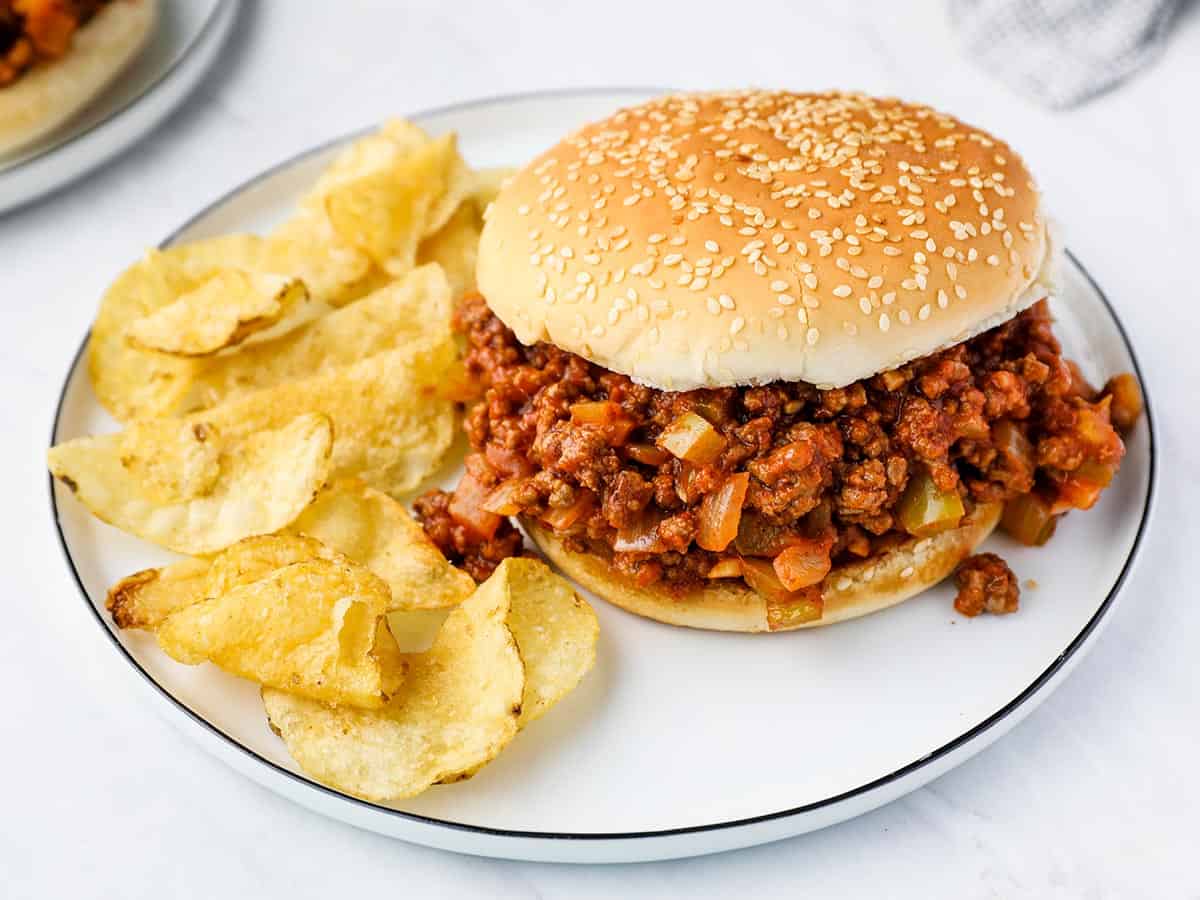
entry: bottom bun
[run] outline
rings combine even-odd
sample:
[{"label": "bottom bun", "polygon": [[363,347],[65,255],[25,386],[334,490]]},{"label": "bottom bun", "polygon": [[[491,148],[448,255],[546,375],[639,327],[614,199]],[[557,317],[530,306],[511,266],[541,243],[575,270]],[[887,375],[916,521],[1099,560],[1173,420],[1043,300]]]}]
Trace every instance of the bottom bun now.
[{"label": "bottom bun", "polygon": [[[738,579],[721,579],[681,592],[672,591],[660,584],[641,588],[614,570],[610,563],[597,555],[567,550],[562,539],[534,520],[522,517],[520,522],[535,544],[562,572],[599,597],[630,612],[664,623],[694,628],[738,632],[769,632],[766,600]],[[806,622],[783,630],[817,627],[855,618],[901,603],[943,580],[992,533],[1000,518],[1002,504],[978,504],[958,528],[925,538],[910,540],[877,557],[834,568],[823,582],[824,614],[820,620]]]}]

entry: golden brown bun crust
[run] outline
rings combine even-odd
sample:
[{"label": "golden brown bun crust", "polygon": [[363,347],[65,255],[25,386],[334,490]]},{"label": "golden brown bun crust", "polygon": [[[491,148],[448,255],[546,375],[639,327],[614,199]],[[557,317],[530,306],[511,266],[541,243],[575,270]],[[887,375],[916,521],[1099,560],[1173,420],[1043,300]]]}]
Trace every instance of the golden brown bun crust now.
[{"label": "golden brown bun crust", "polygon": [[838,387],[944,348],[1006,320],[1048,294],[1040,280],[1050,255],[1038,190],[1019,156],[1004,142],[929,107],[855,94],[753,91],[665,96],[584,127],[535,159],[508,183],[489,209],[479,248],[478,283],[490,306],[524,344],[544,340],[655,387],[671,390],[788,380]]},{"label": "golden brown bun crust", "polygon": [[157,19],[159,0],[115,0],[99,10],[96,15],[76,32],[70,49],[62,58],[34,66],[12,85],[0,89],[0,157],[13,152],[48,134],[78,112],[122,71],[144,45]]},{"label": "golden brown bun crust", "polygon": [[[795,627],[810,628],[852,619],[895,605],[940,582],[990,534],[1000,520],[1001,504],[978,505],[959,528],[925,539],[913,539],[878,558],[835,568],[823,583],[824,617]],[[672,625],[724,631],[768,632],[765,600],[738,579],[721,579],[678,596],[659,585],[641,589],[617,574],[606,561],[595,555],[574,552],[565,548],[560,538],[534,521],[522,518],[521,523],[538,548],[566,575],[596,595],[632,613]]]}]

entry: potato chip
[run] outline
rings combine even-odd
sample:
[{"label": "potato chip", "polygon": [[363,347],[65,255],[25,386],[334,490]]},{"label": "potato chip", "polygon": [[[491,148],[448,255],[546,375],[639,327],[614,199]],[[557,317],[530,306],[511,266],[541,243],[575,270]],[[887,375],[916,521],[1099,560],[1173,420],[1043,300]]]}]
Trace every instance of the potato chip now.
[{"label": "potato chip", "polygon": [[175,247],[165,251],[150,250],[143,259],[127,269],[113,282],[102,300],[88,343],[88,372],[98,399],[119,422],[168,414],[188,390],[197,362],[138,349],[130,345],[125,337],[130,325],[175,302],[179,297],[199,287],[218,267],[226,266],[253,269],[262,262],[263,239],[248,235],[231,235]]},{"label": "potato chip", "polygon": [[598,620],[592,608],[574,591],[569,582],[554,573],[540,560],[529,558],[512,558],[504,561],[493,576],[508,580],[512,607],[507,622],[517,643],[526,671],[520,723],[522,727],[543,715],[549,708],[574,689],[594,664],[599,630]]},{"label": "potato chip", "polygon": [[334,230],[342,240],[366,253],[378,265],[391,274],[401,274],[415,264],[417,246],[422,237],[434,230],[429,224],[436,198],[445,192],[444,149],[448,145],[444,142],[419,152],[399,166],[370,173],[334,187],[325,199],[325,212]]},{"label": "potato chip", "polygon": [[398,120],[343,150],[323,174],[302,205],[307,214],[325,218],[340,242],[367,254],[380,269],[395,277],[414,267],[419,241],[444,226],[472,185],[472,173],[458,153],[456,138],[451,134],[433,140],[414,124]]},{"label": "potato chip", "polygon": [[[148,455],[150,442],[121,433],[72,440],[51,449],[47,457],[51,473],[62,481],[95,516],[125,531],[176,551],[196,555],[214,552],[250,535],[275,531],[287,525],[306,507],[329,476],[333,439],[330,421],[324,414],[284,415],[258,429],[243,428],[237,435],[218,427],[223,439],[219,476],[206,493],[166,504],[156,499],[164,485],[142,483],[142,467],[127,468],[122,462],[122,447],[133,441]],[[130,426],[157,435],[164,431],[159,422]],[[211,423],[197,419],[183,421],[182,426]],[[165,457],[174,449],[169,442],[163,442],[162,451]]]},{"label": "potato chip", "polygon": [[451,565],[399,502],[357,480],[345,480],[326,488],[290,527],[291,531],[313,537],[367,568],[388,583],[393,598],[388,611],[440,609],[458,605],[475,590],[475,584],[469,575]]},{"label": "potato chip", "polygon": [[177,300],[132,323],[127,331],[127,340],[136,348],[181,356],[203,356],[240,343],[248,337],[277,323],[308,298],[307,288],[298,279],[234,269],[223,269],[216,272],[197,288],[180,296]]},{"label": "potato chip", "polygon": [[464,203],[441,229],[420,243],[416,262],[421,265],[436,263],[444,270],[453,297],[458,297],[476,288],[475,273],[478,246],[483,222],[472,203]]},{"label": "potato chip", "polygon": [[460,368],[453,339],[448,335],[436,343],[387,351],[336,369],[251,392],[187,417],[184,421],[201,421],[213,423],[227,439],[236,439],[264,429],[276,428],[303,412],[321,412],[332,420],[334,438],[329,476],[333,478],[357,476],[373,487],[394,494],[410,490],[435,469],[453,441],[456,415],[452,403],[439,397],[438,386]]},{"label": "potato chip", "polygon": [[207,569],[203,590],[205,597],[221,596],[241,586],[252,583],[279,569],[301,562],[316,560],[349,563],[348,559],[314,539],[283,533],[252,536],[237,542],[213,557]]},{"label": "potato chip", "polygon": [[341,241],[323,214],[302,210],[274,230],[264,241],[264,269],[296,277],[304,282],[314,300],[334,306],[342,305],[366,294],[371,289],[373,272],[370,258],[362,251]]},{"label": "potato chip", "polygon": [[[444,190],[434,201],[426,222],[423,237],[433,233],[443,227],[476,184],[475,172],[465,163],[458,150],[457,134],[449,133],[432,141],[442,158]],[[382,131],[398,148],[403,155],[409,147],[415,148],[422,139],[429,141],[428,135],[416,125],[404,119],[394,119],[385,124]]]},{"label": "potato chip", "polygon": [[136,485],[141,496],[160,505],[177,503],[209,494],[221,475],[222,440],[213,425],[202,421],[186,422],[168,418],[137,423],[118,434],[117,451],[122,466]]},{"label": "potato chip", "polygon": [[187,558],[163,567],[143,570],[121,580],[108,591],[106,606],[118,627],[154,630],[168,615],[204,599],[209,560],[202,558]]},{"label": "potato chip", "polygon": [[264,689],[263,697],[269,722],[303,772],[338,789],[369,800],[384,802],[416,795],[439,781],[451,780],[492,760],[516,733],[525,673],[513,636],[505,622],[510,607],[507,586],[500,580],[488,581],[448,616],[431,649],[424,653],[407,656],[408,672],[397,693],[378,711],[338,708],[271,689]]},{"label": "potato chip", "polygon": [[124,578],[109,590],[106,604],[119,628],[155,630],[167,616],[203,599],[222,595],[240,586],[254,582],[287,565],[315,559],[349,562],[343,555],[314,539],[298,535],[280,533],[248,537],[233,544],[213,557],[189,558],[160,568],[144,570]]},{"label": "potato chip", "polygon": [[435,266],[426,266],[409,273],[405,278],[276,338],[244,346],[236,353],[206,359],[183,408],[201,409],[238,395],[294,379],[308,378],[333,368],[358,362],[384,350],[444,342],[450,333],[451,293],[443,273]]},{"label": "potato chip", "polygon": [[196,603],[169,616],[155,632],[162,650],[182,663],[193,664],[209,661],[236,675],[303,696],[331,703],[373,708],[383,706],[385,677],[376,653],[377,640],[384,642],[383,653],[394,659],[385,646],[392,636],[379,626],[391,596],[385,583],[362,567],[344,562],[309,560],[278,568],[262,577]]}]

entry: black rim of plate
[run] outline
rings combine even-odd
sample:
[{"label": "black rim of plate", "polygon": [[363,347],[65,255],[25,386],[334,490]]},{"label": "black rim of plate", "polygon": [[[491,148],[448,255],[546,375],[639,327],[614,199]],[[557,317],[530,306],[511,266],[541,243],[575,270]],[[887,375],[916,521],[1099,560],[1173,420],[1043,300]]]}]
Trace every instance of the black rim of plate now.
[{"label": "black rim of plate", "polygon": [[[118,653],[167,702],[201,728],[254,761],[302,787],[375,812],[424,825],[504,838],[568,841],[614,841],[668,837],[740,828],[806,814],[868,794],[932,765],[1001,723],[1034,697],[1078,651],[1112,607],[1140,551],[1151,513],[1157,484],[1157,436],[1144,374],[1125,328],[1107,296],[1070,250],[1065,253],[1101,300],[1118,331],[1146,397],[1145,416],[1149,434],[1149,471],[1145,501],[1134,541],[1116,579],[1096,611],[1069,645],[1026,687],[999,710],[949,742],[922,757],[872,781],[836,795],[796,807],[734,820],[657,830],[624,832],[542,832],[481,826],[407,812],[353,797],[274,763],[203,718],[161,686],[126,649],[91,600],[72,557],[60,522],[53,478],[48,478],[50,506],[59,545],[86,609]],[[496,96],[437,107],[410,114],[416,120],[502,103],[560,97],[660,93],[665,89],[636,87],[600,88],[526,92]],[[308,149],[265,170],[216,199],[169,235],[160,246],[167,246],[211,210],[289,166],[374,130],[369,126]],[[55,442],[67,391],[88,342],[85,335],[70,365],[59,396],[52,427],[51,446]]]},{"label": "black rim of plate", "polygon": [[77,143],[84,138],[113,123],[170,79],[199,46],[207,39],[234,0],[218,0],[200,28],[170,62],[168,66],[140,91],[108,115],[77,133],[71,134],[57,143],[52,143],[44,149],[29,156],[7,167],[0,167],[0,175],[6,175],[41,161]]}]

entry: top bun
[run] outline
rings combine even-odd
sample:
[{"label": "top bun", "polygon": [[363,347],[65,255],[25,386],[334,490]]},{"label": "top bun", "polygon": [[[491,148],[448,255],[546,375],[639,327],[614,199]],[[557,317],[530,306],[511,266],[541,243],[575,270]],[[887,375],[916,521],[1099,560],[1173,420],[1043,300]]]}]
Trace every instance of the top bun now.
[{"label": "top bun", "polygon": [[664,96],[586,126],[535,159],[511,180],[490,207],[479,250],[478,283],[492,310],[527,344],[543,340],[654,387],[675,390],[787,380],[839,387],[955,344],[1010,318],[1048,293],[1045,276],[1052,251],[1038,191],[1020,157],[1004,142],[929,107],[857,94],[750,91]]}]

